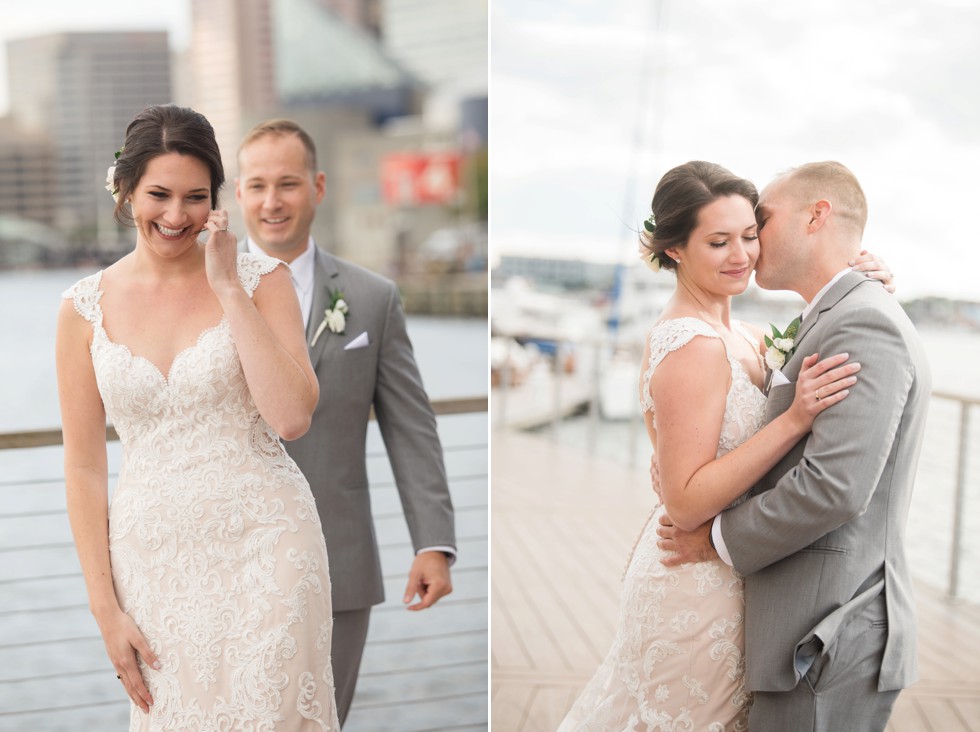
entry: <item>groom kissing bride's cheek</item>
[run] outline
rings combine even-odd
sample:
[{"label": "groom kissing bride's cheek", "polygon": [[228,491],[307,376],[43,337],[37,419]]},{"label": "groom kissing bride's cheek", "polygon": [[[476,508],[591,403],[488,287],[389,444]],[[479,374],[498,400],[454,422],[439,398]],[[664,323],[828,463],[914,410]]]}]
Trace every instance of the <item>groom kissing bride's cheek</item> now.
[{"label": "groom kissing bride's cheek", "polygon": [[[696,729],[793,732],[884,729],[900,690],[917,680],[911,580],[902,543],[931,386],[927,360],[913,326],[896,300],[890,271],[860,247],[868,209],[861,186],[850,170],[836,162],[809,163],[784,173],[758,194],[753,184],[712,163],[694,161],[670,170],[659,182],[641,238],[647,263],[676,272],[677,287],[646,343],[640,397],[654,453],[653,486],[662,503],[639,537],[624,579],[623,602],[628,607],[607,657],[560,727],[560,731],[623,729],[631,719],[651,724],[684,724]],[[754,268],[759,287],[795,291],[808,303],[798,322],[768,334],[730,317],[731,298],[743,292]]]}]

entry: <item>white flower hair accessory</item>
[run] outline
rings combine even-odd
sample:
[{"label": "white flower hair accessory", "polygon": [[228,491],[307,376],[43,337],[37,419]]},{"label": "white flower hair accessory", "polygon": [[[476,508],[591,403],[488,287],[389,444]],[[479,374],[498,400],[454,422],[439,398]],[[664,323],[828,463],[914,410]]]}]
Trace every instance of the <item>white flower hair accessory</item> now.
[{"label": "white flower hair accessory", "polygon": [[108,168],[105,187],[112,197],[115,202],[118,203],[119,198],[119,189],[115,182],[115,171],[116,163],[123,151],[124,147],[114,153],[115,162]]},{"label": "white flower hair accessory", "polygon": [[[652,272],[659,272],[661,268],[661,264],[659,256],[656,252],[650,252],[644,248],[641,248],[640,257]],[[652,212],[649,217],[643,221],[644,230],[651,236],[655,233],[656,227],[655,215]]]},{"label": "white flower hair accessory", "polygon": [[641,251],[639,256],[651,271],[655,272],[659,272],[661,268],[660,260],[656,252]]},{"label": "white flower hair accessory", "polygon": [[338,290],[329,290],[328,292],[331,300],[330,305],[324,310],[324,318],[317,329],[310,344],[311,347],[315,346],[318,339],[325,329],[329,329],[333,333],[343,335],[346,327],[346,319],[349,309],[342,292]]}]

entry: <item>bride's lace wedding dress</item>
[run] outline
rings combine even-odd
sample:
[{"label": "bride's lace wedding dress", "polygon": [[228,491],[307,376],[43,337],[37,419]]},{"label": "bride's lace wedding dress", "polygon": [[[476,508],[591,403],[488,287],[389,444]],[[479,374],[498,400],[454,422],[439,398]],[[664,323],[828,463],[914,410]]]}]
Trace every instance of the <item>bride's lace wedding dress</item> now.
[{"label": "bride's lace wedding dress", "polygon": [[[558,732],[718,732],[748,729],[749,694],[743,689],[743,585],[741,577],[719,559],[669,568],[659,563],[663,553],[657,546],[656,528],[664,506],[657,506],[638,538],[624,578],[618,629],[608,654],[560,726]],[[731,378],[717,456],[726,454],[757,432],[763,423],[765,398],[737,359],[730,355]],[[720,338],[719,334],[706,323],[693,317],[664,321],[653,328],[649,337],[649,357],[641,382],[641,403],[644,411],[654,411],[649,386],[653,371],[666,356],[698,337]],[[753,338],[736,322],[734,328],[756,348]]]},{"label": "bride's lace wedding dress", "polygon": [[[123,445],[123,462],[109,509],[109,543],[113,582],[122,609],[134,619],[163,665],[158,671],[139,663],[154,702],[148,715],[132,705],[130,731],[338,730],[330,658],[332,619],[327,554],[310,487],[252,401],[226,318],[202,334],[194,345],[178,354],[166,376],[152,363],[111,340],[103,326],[101,272],[75,283],[65,294],[93,328],[91,354],[100,394]],[[238,261],[239,279],[250,296],[279,261],[242,253]]]}]

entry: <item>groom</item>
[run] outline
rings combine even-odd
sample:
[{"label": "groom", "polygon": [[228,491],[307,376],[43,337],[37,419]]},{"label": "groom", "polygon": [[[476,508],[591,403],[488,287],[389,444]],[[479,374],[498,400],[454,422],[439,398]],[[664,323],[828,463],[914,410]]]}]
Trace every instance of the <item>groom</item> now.
[{"label": "groom", "polygon": [[367,633],[371,606],[384,600],[380,559],[372,517],[365,460],[365,439],[372,406],[387,450],[415,552],[403,601],[407,605],[417,593],[419,601],[407,609],[424,610],[452,590],[449,567],[456,554],[453,511],[434,417],[416,365],[396,287],[389,280],[330,254],[315,245],[310,232],[316,209],[325,194],[325,174],[317,169],[315,145],[310,135],[291,120],[272,120],[257,125],[246,135],[239,149],[236,193],[248,230],[247,250],[276,257],[288,262],[307,326],[307,341],[320,388],[320,401],[307,434],[285,446],[311,485],[323,527],[330,567],[334,619],[332,657],[338,715],[343,724],[352,700]]},{"label": "groom", "polygon": [[663,563],[673,565],[706,558],[714,550],[745,577],[746,687],[755,693],[749,728],[754,732],[820,732],[884,730],[899,692],[917,679],[915,622],[911,582],[904,547],[905,524],[924,429],[931,384],[927,360],[914,328],[897,301],[878,284],[849,269],[846,263],[858,254],[868,211],[863,191],[851,172],[835,161],[803,165],[778,178],[762,191],[757,209],[761,252],[755,277],[762,288],[796,290],[808,303],[792,350],[780,373],[774,373],[765,412],[769,422],[791,405],[802,360],[813,352],[826,356],[844,352],[863,367],[847,399],[818,415],[811,431],[754,487],[750,498],[689,535],[668,525],[660,526],[661,548],[680,552]]}]

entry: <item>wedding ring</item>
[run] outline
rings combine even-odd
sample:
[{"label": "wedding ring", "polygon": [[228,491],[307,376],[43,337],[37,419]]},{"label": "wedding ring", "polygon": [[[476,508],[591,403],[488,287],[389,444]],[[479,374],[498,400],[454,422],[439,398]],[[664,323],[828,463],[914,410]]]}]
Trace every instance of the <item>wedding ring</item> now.
[{"label": "wedding ring", "polygon": [[117,674],[116,676],[117,680],[121,680],[121,676]]},{"label": "wedding ring", "polygon": [[818,388],[815,393],[815,397],[817,401],[821,400],[820,391],[820,389]]}]

